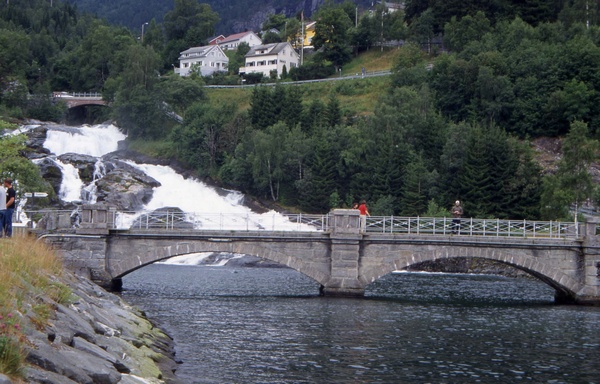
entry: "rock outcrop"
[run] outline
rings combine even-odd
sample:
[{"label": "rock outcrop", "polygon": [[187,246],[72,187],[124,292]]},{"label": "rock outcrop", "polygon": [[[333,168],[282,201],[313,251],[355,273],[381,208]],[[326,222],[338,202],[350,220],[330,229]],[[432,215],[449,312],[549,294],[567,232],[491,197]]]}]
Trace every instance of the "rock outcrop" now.
[{"label": "rock outcrop", "polygon": [[[106,203],[116,207],[119,211],[132,211],[141,209],[151,198],[155,187],[160,186],[159,182],[132,166],[113,154],[106,155],[100,160],[92,156],[70,153],[63,154],[57,157],[51,154],[43,146],[47,133],[48,128],[44,125],[26,131],[27,138],[26,144],[28,149],[27,156],[31,159],[35,159],[35,163],[40,170],[42,176],[52,187],[56,195],[59,196],[63,178],[62,164],[71,164],[77,171],[79,177],[86,187],[84,193],[92,191],[96,194],[96,202]],[[82,196],[82,200],[88,201],[89,196]]]},{"label": "rock outcrop", "polygon": [[73,292],[72,297],[68,304],[51,303],[56,310],[47,323],[42,326],[25,315],[22,320],[22,325],[28,339],[28,366],[25,371],[25,378],[28,383],[38,384],[57,383],[99,383],[103,384],[124,383],[180,383],[174,375],[176,365],[171,338],[155,326],[138,310],[128,305],[117,296],[105,291],[88,280],[66,273],[68,283]]}]

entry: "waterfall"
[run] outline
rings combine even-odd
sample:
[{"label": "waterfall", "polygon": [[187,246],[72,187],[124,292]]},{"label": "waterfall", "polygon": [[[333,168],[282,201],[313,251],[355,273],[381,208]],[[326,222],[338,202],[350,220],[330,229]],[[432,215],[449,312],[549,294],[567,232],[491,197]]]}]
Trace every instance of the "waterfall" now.
[{"label": "waterfall", "polygon": [[[262,229],[273,226],[281,230],[290,229],[298,229],[298,224],[290,222],[288,218],[273,211],[262,214],[255,213],[249,208],[243,205],[244,195],[238,191],[218,190],[194,178],[185,178],[168,166],[135,163],[127,160],[126,163],[142,171],[162,184],[153,189],[153,196],[140,212],[133,214],[121,214],[117,220],[127,227],[134,223],[136,218],[144,213],[167,207],[175,207],[186,213],[194,212],[199,219],[193,219],[197,228],[214,228],[216,220],[210,218],[211,216],[224,215],[226,221],[228,216],[243,217],[245,227],[249,229]],[[127,138],[113,125],[104,125],[73,127],[66,127],[49,125],[44,146],[56,156],[68,153],[73,153],[99,157],[118,149],[118,142]],[[96,162],[92,182],[86,186],[80,177],[77,168],[70,164],[65,164],[53,157],[49,157],[62,169],[63,176],[59,196],[64,202],[74,202],[95,203],[97,198],[95,182],[106,175],[105,165],[100,159]],[[184,256],[172,259],[167,263],[189,265],[199,263],[209,255],[204,253]],[[223,223],[221,218],[220,229],[229,228],[227,222]],[[238,229],[234,225],[240,225],[232,220],[231,229]],[[315,230],[311,226],[303,226],[305,230]],[[243,256],[241,255],[230,255],[234,258]],[[219,266],[227,262],[221,260]],[[22,126],[21,131],[28,128]]]}]

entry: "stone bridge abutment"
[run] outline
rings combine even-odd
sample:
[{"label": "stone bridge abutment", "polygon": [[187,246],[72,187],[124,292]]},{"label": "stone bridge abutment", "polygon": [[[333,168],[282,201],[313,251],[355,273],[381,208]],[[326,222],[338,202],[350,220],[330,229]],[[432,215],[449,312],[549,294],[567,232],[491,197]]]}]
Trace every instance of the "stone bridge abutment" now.
[{"label": "stone bridge abutment", "polygon": [[428,261],[453,258],[481,258],[513,266],[535,276],[555,289],[557,301],[594,304],[600,304],[600,243],[596,234],[597,223],[591,221],[581,228],[582,235],[578,238],[514,238],[471,236],[361,233],[358,210],[334,210],[331,215],[330,230],[324,232],[195,230],[111,230],[110,215],[96,208],[83,215],[82,226],[74,233],[48,233],[43,236],[48,243],[61,252],[68,267],[91,278],[102,286],[118,288],[122,277],[135,270],[149,264],[176,256],[204,252],[217,252],[253,255],[285,265],[313,279],[321,285],[323,294],[333,296],[363,296],[367,285],[388,273]]}]

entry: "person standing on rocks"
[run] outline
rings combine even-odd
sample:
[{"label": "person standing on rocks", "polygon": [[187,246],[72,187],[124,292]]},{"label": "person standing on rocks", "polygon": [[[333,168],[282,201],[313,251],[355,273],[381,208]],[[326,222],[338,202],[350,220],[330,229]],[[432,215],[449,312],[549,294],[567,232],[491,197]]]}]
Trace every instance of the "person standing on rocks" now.
[{"label": "person standing on rocks", "polygon": [[3,232],[6,237],[12,237],[12,220],[15,204],[16,193],[12,185],[12,181],[9,177],[4,180],[4,186],[6,189],[6,198],[2,200],[4,200],[6,205],[5,208],[3,222]]}]

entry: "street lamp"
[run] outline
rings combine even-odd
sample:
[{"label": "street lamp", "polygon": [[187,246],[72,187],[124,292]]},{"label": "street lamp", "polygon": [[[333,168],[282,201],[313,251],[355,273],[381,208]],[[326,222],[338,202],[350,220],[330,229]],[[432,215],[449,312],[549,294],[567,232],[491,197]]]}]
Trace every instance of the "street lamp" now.
[{"label": "street lamp", "polygon": [[144,33],[144,26],[149,24],[147,23],[149,22],[146,22],[142,24],[141,42],[143,45]]}]

